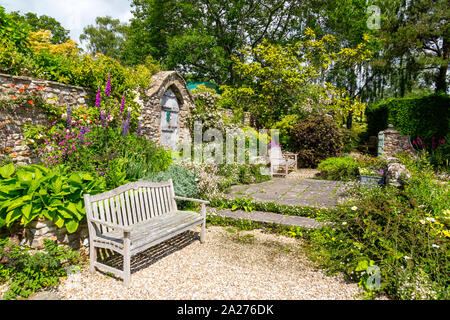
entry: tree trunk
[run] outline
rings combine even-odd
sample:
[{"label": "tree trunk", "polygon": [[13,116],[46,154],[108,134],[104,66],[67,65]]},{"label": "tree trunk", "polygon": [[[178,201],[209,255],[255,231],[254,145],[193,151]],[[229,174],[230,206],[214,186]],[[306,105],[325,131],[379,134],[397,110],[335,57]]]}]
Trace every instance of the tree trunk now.
[{"label": "tree trunk", "polygon": [[447,77],[448,65],[442,65],[439,69],[438,75],[437,75],[435,92],[442,92],[446,93],[447,91],[447,83],[446,79]]}]

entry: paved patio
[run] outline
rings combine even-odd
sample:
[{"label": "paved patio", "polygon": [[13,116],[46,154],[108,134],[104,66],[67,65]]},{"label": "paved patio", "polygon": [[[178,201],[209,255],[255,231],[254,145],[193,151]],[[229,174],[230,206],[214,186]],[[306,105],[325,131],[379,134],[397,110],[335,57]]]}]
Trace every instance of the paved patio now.
[{"label": "paved patio", "polygon": [[336,206],[339,200],[344,199],[343,188],[345,183],[337,181],[318,180],[307,178],[301,178],[295,176],[286,178],[275,178],[269,181],[257,184],[232,186],[230,193],[226,195],[231,198],[240,197],[250,197],[257,201],[270,202],[275,202],[280,204],[304,206],[323,207],[331,208]]}]

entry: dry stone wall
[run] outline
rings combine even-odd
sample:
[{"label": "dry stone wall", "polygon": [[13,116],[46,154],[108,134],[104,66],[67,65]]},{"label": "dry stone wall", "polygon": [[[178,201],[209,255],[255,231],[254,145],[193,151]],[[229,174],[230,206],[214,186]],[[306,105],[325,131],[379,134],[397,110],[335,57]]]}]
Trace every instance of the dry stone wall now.
[{"label": "dry stone wall", "polygon": [[[0,108],[0,156],[6,156],[11,158],[14,163],[22,165],[38,162],[38,158],[25,143],[25,139],[23,133],[23,127],[28,124],[50,126],[46,113],[40,108],[30,104],[22,105],[17,104],[7,108]],[[33,91],[38,93],[47,102],[53,104],[65,105],[74,107],[82,105],[86,106],[91,102],[93,91],[89,89],[50,81],[36,79],[28,77],[0,74],[0,99],[10,99]]]}]

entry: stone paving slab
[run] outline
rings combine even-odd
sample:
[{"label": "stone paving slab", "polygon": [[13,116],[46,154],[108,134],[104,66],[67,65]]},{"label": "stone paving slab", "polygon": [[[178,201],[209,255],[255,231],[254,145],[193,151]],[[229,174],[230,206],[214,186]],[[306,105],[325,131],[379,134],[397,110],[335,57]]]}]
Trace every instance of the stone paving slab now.
[{"label": "stone paving slab", "polygon": [[288,216],[280,214],[268,212],[255,211],[251,212],[246,212],[241,210],[231,211],[230,209],[226,209],[217,212],[216,214],[223,217],[235,219],[244,219],[253,221],[258,222],[269,223],[273,223],[281,225],[294,226],[309,228],[319,228],[323,224],[311,218],[302,217],[298,216]]},{"label": "stone paving slab", "polygon": [[267,182],[256,184],[241,186],[232,186],[230,193],[226,196],[230,198],[240,197],[250,197],[257,201],[268,202],[276,202],[280,204],[306,206],[334,208],[340,200],[344,199],[343,188],[345,184],[339,181],[320,180],[305,178],[275,178]]}]

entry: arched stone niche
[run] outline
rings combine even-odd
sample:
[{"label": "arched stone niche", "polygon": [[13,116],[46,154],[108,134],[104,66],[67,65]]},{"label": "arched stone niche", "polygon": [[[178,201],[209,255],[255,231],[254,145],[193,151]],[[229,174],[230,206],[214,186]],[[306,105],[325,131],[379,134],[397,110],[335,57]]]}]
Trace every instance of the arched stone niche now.
[{"label": "arched stone niche", "polygon": [[176,144],[184,139],[189,137],[189,131],[187,123],[187,118],[191,109],[194,105],[194,101],[188,89],[185,81],[181,75],[175,71],[163,71],[153,76],[151,86],[146,90],[144,100],[144,107],[142,111],[143,122],[142,125],[142,135],[148,139],[160,143],[168,149],[174,149]]}]

